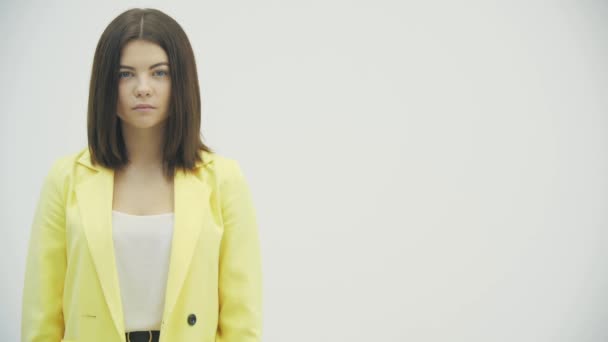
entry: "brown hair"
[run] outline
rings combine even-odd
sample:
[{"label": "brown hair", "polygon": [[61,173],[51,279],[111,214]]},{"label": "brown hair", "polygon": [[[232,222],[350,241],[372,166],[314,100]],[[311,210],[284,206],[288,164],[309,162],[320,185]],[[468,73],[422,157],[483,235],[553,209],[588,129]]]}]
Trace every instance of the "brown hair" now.
[{"label": "brown hair", "polygon": [[169,60],[170,67],[171,89],[169,111],[164,134],[166,140],[163,146],[163,168],[165,176],[173,178],[176,167],[191,171],[197,162],[203,161],[201,151],[215,152],[203,143],[200,130],[201,120],[201,103],[195,58],[187,36],[179,24],[171,17],[157,9],[145,8],[134,8],[126,11],[115,18],[102,33],[95,52],[90,83],[87,122],[89,149],[92,163],[119,170],[129,162],[119,119],[116,112],[118,89],[120,57],[122,49],[128,42],[139,39],[155,43],[165,50]]}]

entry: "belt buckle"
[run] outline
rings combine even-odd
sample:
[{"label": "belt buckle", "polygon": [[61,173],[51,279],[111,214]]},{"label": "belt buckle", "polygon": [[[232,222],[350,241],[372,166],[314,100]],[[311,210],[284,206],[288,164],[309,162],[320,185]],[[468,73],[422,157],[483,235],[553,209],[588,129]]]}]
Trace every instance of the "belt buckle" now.
[{"label": "belt buckle", "polygon": [[[149,334],[149,341],[147,342],[152,342],[152,336],[153,338],[152,331],[150,330],[148,330]],[[127,342],[131,342],[130,339],[131,332],[127,333]]]}]

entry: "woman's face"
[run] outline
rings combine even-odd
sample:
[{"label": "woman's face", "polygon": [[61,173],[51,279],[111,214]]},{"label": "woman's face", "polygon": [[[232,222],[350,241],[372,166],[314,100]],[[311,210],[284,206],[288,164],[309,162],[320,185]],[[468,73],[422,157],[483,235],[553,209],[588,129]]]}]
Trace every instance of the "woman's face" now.
[{"label": "woman's face", "polygon": [[[168,109],[170,100],[171,84],[169,71],[168,58],[165,52],[161,47],[154,43],[142,40],[134,40],[124,46],[121,53],[118,88],[117,114],[122,121],[122,125],[127,125],[131,128],[150,128],[164,123],[168,116]],[[155,108],[142,110],[135,107],[139,105],[150,105]]]}]

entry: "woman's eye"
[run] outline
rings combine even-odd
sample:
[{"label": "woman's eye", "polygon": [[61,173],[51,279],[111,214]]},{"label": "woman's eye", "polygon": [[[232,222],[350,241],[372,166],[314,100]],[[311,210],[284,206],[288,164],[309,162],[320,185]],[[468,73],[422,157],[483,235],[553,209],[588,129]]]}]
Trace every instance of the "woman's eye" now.
[{"label": "woman's eye", "polygon": [[[168,72],[164,70],[158,70],[154,72],[156,73],[155,74],[161,73],[160,74],[159,76],[163,77],[168,75]],[[125,78],[122,76],[128,76],[132,73],[127,71],[121,71],[123,72],[119,72],[119,78]]]},{"label": "woman's eye", "polygon": [[167,71],[163,70],[159,70],[155,72],[159,73],[163,73],[165,74],[160,76],[166,76],[168,74]]}]

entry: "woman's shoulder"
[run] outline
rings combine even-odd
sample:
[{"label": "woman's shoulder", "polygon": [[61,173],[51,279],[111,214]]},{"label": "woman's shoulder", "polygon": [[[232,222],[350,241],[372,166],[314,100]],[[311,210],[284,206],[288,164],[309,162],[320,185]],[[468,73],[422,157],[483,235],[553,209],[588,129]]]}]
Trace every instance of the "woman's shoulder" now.
[{"label": "woman's shoulder", "polygon": [[51,166],[48,172],[51,176],[62,178],[68,177],[74,172],[75,166],[79,163],[89,166],[91,165],[90,160],[88,147],[87,147],[76,150],[62,154],[54,158],[51,164]]},{"label": "woman's shoulder", "polygon": [[[91,157],[90,152],[88,147],[84,147],[79,149],[59,156],[54,159],[52,168],[66,170],[72,169],[75,164],[81,164],[92,167]],[[208,151],[200,149],[199,152],[202,161],[199,165],[213,164],[214,168],[229,169],[233,169],[239,165],[236,159],[230,156],[214,151]]]},{"label": "woman's shoulder", "polygon": [[55,173],[60,173],[64,174],[67,172],[69,172],[78,161],[83,154],[85,150],[88,152],[88,149],[79,149],[81,150],[74,151],[60,155],[54,159],[52,163],[50,168],[50,172]]},{"label": "woman's shoulder", "polygon": [[229,155],[223,154],[216,152],[210,152],[202,150],[201,151],[204,166],[205,165],[209,164],[216,172],[221,174],[221,176],[226,177],[237,177],[242,175],[241,165],[237,159]]},{"label": "woman's shoulder", "polygon": [[[61,178],[70,175],[74,170],[77,164],[83,165],[92,168],[97,169],[91,162],[90,152],[88,146],[78,150],[63,154],[55,158],[50,169],[49,173],[53,173],[56,177]],[[204,150],[200,150],[201,160],[199,166],[207,166],[216,172],[228,177],[241,176],[242,172],[240,163],[234,157],[214,151],[212,152]]]},{"label": "woman's shoulder", "polygon": [[235,160],[231,157],[221,153],[215,151],[211,152],[204,150],[200,150],[199,154],[200,153],[204,164],[215,164],[216,167],[226,167],[235,162]]}]

